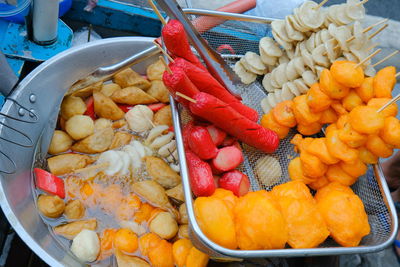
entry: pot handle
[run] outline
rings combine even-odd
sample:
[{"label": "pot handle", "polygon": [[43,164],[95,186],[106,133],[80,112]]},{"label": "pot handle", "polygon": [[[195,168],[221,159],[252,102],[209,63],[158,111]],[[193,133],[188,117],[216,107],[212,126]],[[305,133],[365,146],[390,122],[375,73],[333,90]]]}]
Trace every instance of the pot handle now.
[{"label": "pot handle", "polygon": [[19,78],[17,77],[13,71],[8,63],[4,54],[0,51],[0,93],[4,95],[4,96],[8,96],[17,83]]}]

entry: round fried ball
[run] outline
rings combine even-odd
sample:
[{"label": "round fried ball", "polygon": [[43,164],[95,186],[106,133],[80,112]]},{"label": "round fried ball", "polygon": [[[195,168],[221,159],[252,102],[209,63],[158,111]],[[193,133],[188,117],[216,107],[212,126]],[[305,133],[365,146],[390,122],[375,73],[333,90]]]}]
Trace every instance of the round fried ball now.
[{"label": "round fried ball", "polygon": [[51,218],[57,218],[61,216],[64,211],[65,207],[65,203],[64,202],[60,197],[56,196],[45,195],[41,195],[38,197],[37,204],[38,208],[41,213],[45,216]]},{"label": "round fried ball", "polygon": [[66,151],[69,150],[72,145],[73,141],[73,140],[66,132],[59,130],[55,130],[49,147],[48,153],[53,154],[58,154]]},{"label": "round fried ball", "polygon": [[66,122],[66,123],[65,127],[68,134],[75,140],[79,140],[84,138],[94,133],[94,123],[92,119],[88,116],[82,115],[76,115],[72,117]]}]

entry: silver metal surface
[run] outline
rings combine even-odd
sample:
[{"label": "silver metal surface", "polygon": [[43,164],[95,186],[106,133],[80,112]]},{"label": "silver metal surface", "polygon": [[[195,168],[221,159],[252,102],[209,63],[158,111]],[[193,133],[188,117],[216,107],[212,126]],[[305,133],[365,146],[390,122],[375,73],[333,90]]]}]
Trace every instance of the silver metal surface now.
[{"label": "silver metal surface", "polygon": [[[181,166],[181,174],[190,227],[190,235],[195,246],[207,253],[214,259],[248,258],[285,257],[335,255],[375,252],[382,250],[390,245],[395,239],[398,226],[398,220],[390,193],[379,165],[370,166],[367,174],[359,178],[356,184],[351,187],[363,202],[371,228],[371,233],[362,240],[358,247],[342,247],[329,238],[317,248],[307,249],[291,249],[293,248],[270,250],[233,250],[222,247],[210,240],[201,230],[196,220],[193,207],[194,198],[191,191],[181,130],[191,117],[172,100],[174,129],[176,129],[176,137],[178,153]],[[235,42],[242,52],[225,58],[227,62],[231,67],[244,53],[254,47],[250,40],[242,39],[236,42],[237,36],[228,36],[218,35],[206,31],[202,36],[214,46],[223,43],[229,44]],[[266,189],[271,190],[272,186],[267,187],[258,182],[257,175],[253,172],[256,163],[264,154],[248,146],[243,145],[245,159],[241,169],[250,178],[252,190]],[[289,161],[297,155],[289,141],[294,135],[293,130],[281,143],[279,149],[272,155],[279,160],[283,174],[278,184],[284,183],[290,180],[287,169]],[[241,85],[237,89],[241,94],[244,103],[262,113],[260,102],[267,94],[258,80],[256,82],[248,86]],[[229,29],[230,25],[237,25],[227,21],[222,27]],[[253,27],[244,25],[244,28],[250,29]]]},{"label": "silver metal surface", "polygon": [[[35,200],[33,196],[34,180],[32,176],[32,169],[34,162],[45,158],[48,145],[53,133],[53,127],[57,119],[60,104],[64,95],[72,84],[83,76],[88,75],[100,67],[117,63],[132,55],[152,47],[154,39],[141,37],[126,37],[122,38],[111,38],[92,42],[66,50],[40,65],[21,81],[7,100],[1,110],[6,116],[18,118],[18,109],[20,104],[26,108],[25,116],[19,119],[29,121],[33,120],[29,115],[29,110],[34,108],[35,112],[36,123],[28,123],[0,116],[0,136],[9,139],[11,135],[14,141],[23,141],[27,142],[25,137],[17,135],[6,126],[12,127],[21,132],[26,134],[36,147],[21,147],[11,143],[0,141],[0,169],[16,169],[14,174],[0,173],[0,203],[5,215],[22,240],[38,255],[48,264],[53,267],[62,266],[84,266],[69,251],[68,247],[58,242],[46,224],[42,221],[35,204]],[[157,60],[157,55],[132,67],[138,72],[144,74],[147,66]],[[37,96],[36,103],[31,103],[30,96],[33,92]],[[1,151],[6,151],[7,155],[2,154]],[[6,158],[10,157],[12,161]]]},{"label": "silver metal surface", "polygon": [[251,16],[242,14],[226,12],[219,11],[213,10],[208,10],[192,8],[182,8],[183,12],[188,15],[194,15],[211,16],[215,18],[219,18],[229,20],[243,21],[250,22],[260,23],[271,24],[271,22],[275,20],[274,18],[261,17],[257,16]]},{"label": "silver metal surface", "polygon": [[179,20],[182,24],[185,30],[190,43],[192,44],[203,60],[211,74],[222,84],[234,95],[240,98],[240,94],[235,90],[237,84],[240,84],[240,80],[238,76],[234,73],[232,69],[227,66],[221,55],[214,51],[209,45],[202,37],[197,31],[193,25],[189,20],[175,0],[157,0],[158,5],[165,11],[170,18]]}]

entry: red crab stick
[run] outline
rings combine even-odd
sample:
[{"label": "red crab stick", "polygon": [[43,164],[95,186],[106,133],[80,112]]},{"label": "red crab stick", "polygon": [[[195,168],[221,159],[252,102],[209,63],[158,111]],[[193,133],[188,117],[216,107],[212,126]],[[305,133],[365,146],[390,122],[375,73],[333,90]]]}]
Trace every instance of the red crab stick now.
[{"label": "red crab stick", "polygon": [[174,62],[170,64],[170,67],[179,67],[184,70],[187,76],[200,91],[210,94],[218,98],[224,102],[228,104],[237,111],[244,116],[253,121],[258,121],[258,115],[257,111],[243,104],[220,84],[209,72],[200,68],[188,61],[182,58],[176,58]]},{"label": "red crab stick", "polygon": [[249,145],[268,153],[272,153],[279,147],[279,140],[278,136],[275,132],[265,128],[255,122],[248,119],[219,99],[207,93],[200,92],[193,97],[196,103],[190,103],[189,107],[192,113],[202,118],[207,120],[238,139]]},{"label": "red crab stick", "polygon": [[171,20],[162,28],[162,35],[165,45],[170,53],[174,56],[184,58],[197,66],[202,69],[207,70],[206,69],[199,60],[194,54],[191,49],[183,26],[178,20]]},{"label": "red crab stick", "polygon": [[166,71],[163,74],[163,81],[166,86],[175,99],[186,107],[188,107],[189,101],[175,95],[177,91],[187,96],[192,97],[200,92],[195,85],[191,81],[187,76],[184,71],[184,70],[176,66],[170,68],[172,72],[171,74]]},{"label": "red crab stick", "polygon": [[44,170],[35,167],[34,171],[36,178],[36,187],[50,194],[59,196],[61,198],[65,198],[65,194],[64,181],[60,178]]},{"label": "red crab stick", "polygon": [[191,188],[196,197],[205,196],[211,196],[214,192],[216,188],[213,176],[210,165],[199,158],[199,157],[189,150],[187,150],[185,154],[189,173]]}]

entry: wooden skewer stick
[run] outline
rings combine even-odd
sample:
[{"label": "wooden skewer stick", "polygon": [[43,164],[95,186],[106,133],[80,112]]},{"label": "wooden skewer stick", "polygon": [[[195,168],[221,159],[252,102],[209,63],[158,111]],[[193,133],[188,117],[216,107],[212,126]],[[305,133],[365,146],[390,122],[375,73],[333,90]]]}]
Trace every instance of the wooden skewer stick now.
[{"label": "wooden skewer stick", "polygon": [[162,46],[161,48],[161,45],[155,41],[152,42],[159,48],[159,49],[163,54],[164,55],[168,58],[169,61],[174,62],[174,60],[163,48]]},{"label": "wooden skewer stick", "polygon": [[377,112],[381,112],[382,111],[386,108],[400,99],[400,94],[399,94],[393,98],[388,102],[387,103],[377,110]]},{"label": "wooden skewer stick", "polygon": [[386,18],[382,20],[377,22],[378,23],[376,23],[372,25],[371,25],[363,30],[362,33],[365,33],[369,31],[375,27],[388,21],[390,19]]},{"label": "wooden skewer stick", "polygon": [[383,26],[375,32],[369,36],[369,40],[371,40],[373,38],[387,27],[388,27],[388,24],[386,24]]},{"label": "wooden skewer stick", "polygon": [[365,58],[354,67],[356,68],[362,65],[370,59],[382,51],[382,49],[377,49],[377,50]]},{"label": "wooden skewer stick", "polygon": [[380,64],[394,56],[399,53],[399,50],[397,50],[395,51],[379,61],[373,64],[372,67],[374,67]]},{"label": "wooden skewer stick", "polygon": [[156,6],[153,2],[152,0],[148,0],[148,2],[158,17],[160,21],[161,21],[163,25],[166,25],[167,23],[166,21]]},{"label": "wooden skewer stick", "polygon": [[105,162],[103,163],[92,165],[91,166],[79,169],[73,171],[73,173],[81,173],[85,172],[99,169],[103,169],[107,168],[110,164],[109,162]]},{"label": "wooden skewer stick", "polygon": [[317,10],[321,8],[325,3],[329,1],[330,0],[324,0],[319,4],[318,5],[318,6],[313,9],[316,10]]},{"label": "wooden skewer stick", "polygon": [[359,6],[364,4],[368,2],[370,0],[364,0],[362,1],[355,5]]},{"label": "wooden skewer stick", "polygon": [[380,43],[375,43],[377,44],[374,44],[367,48],[365,51],[369,51],[377,47],[378,46],[380,46]]},{"label": "wooden skewer stick", "polygon": [[165,57],[160,56],[159,58],[165,67],[167,72],[170,74],[173,74],[172,70],[170,68],[166,62],[164,58]]},{"label": "wooden skewer stick", "polygon": [[395,76],[397,79],[399,75],[400,77],[400,72],[398,72]]},{"label": "wooden skewer stick", "polygon": [[181,97],[193,103],[197,103],[198,102],[194,99],[179,92],[176,92],[176,95]]}]

